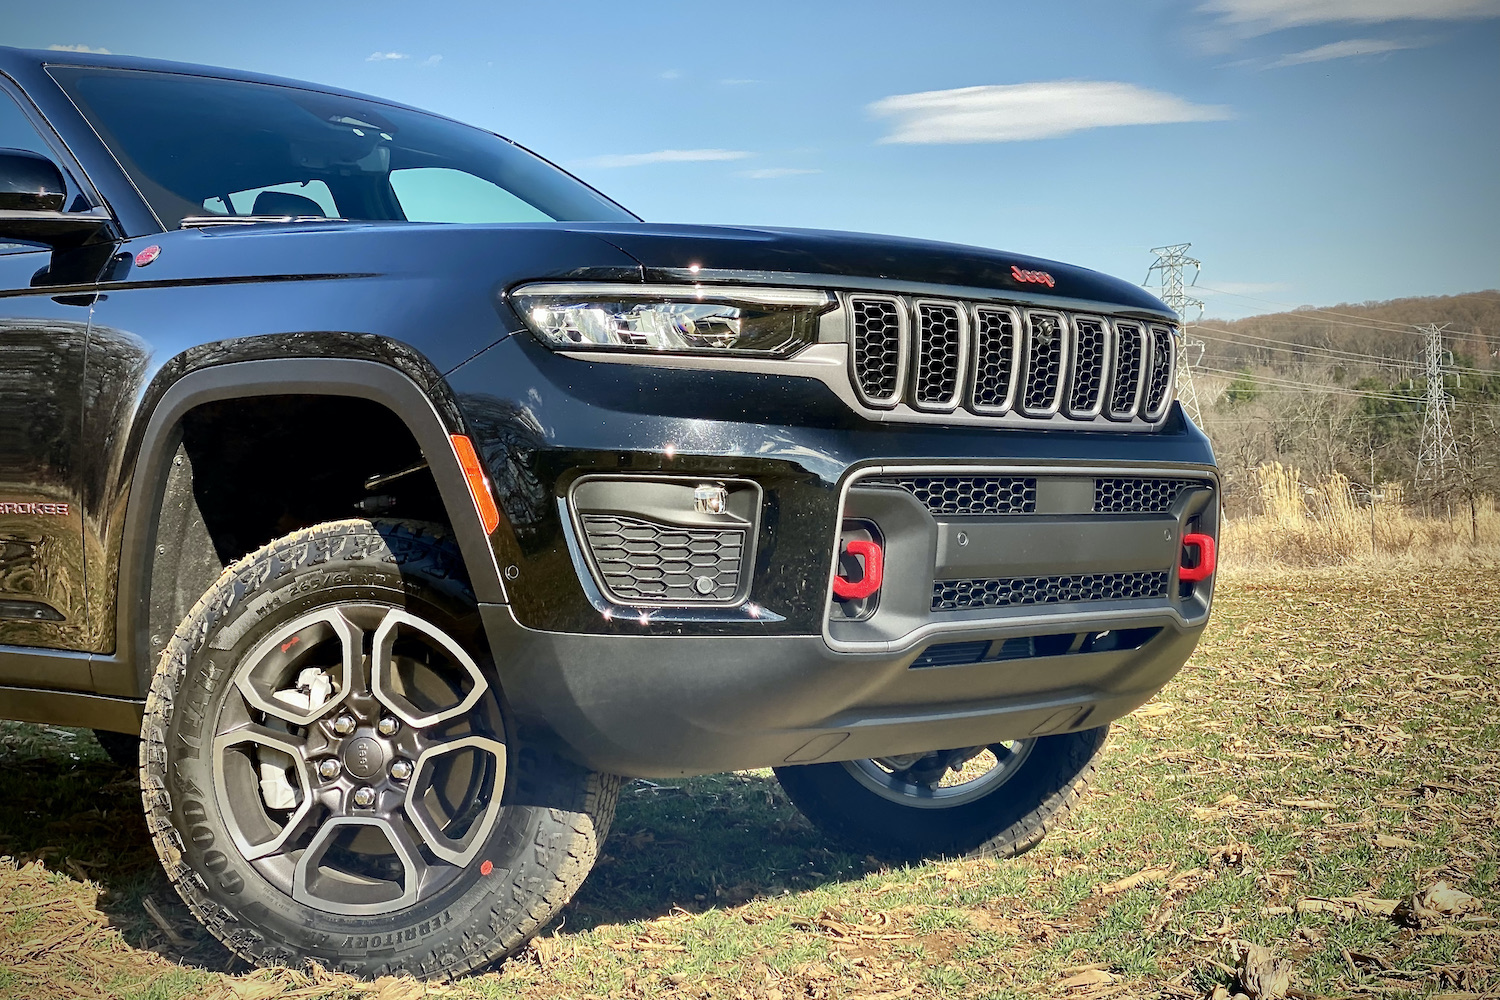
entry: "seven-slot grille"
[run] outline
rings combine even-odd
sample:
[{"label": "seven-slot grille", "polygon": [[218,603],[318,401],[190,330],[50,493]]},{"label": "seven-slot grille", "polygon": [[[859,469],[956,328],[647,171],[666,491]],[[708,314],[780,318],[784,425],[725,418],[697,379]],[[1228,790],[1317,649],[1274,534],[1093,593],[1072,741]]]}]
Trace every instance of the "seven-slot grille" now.
[{"label": "seven-slot grille", "polygon": [[961,406],[978,415],[999,417],[1012,413],[1043,420],[1058,415],[1073,420],[1160,421],[1170,403],[1175,372],[1175,334],[1166,324],[965,302],[860,293],[849,296],[851,365],[856,391],[866,406],[892,407],[904,402],[919,411],[951,412]]}]

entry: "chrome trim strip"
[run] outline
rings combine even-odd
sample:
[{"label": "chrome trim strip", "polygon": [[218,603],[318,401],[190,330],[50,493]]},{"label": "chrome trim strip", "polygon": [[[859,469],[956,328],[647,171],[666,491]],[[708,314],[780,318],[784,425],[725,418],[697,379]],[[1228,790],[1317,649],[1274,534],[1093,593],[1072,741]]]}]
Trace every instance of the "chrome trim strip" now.
[{"label": "chrome trim strip", "polygon": [[[968,323],[968,310],[962,302],[943,299],[916,298],[911,301],[911,314],[914,333],[911,338],[912,361],[908,400],[915,409],[927,412],[950,412],[956,409],[964,395],[968,364],[970,329]],[[925,327],[922,312],[924,306],[951,310],[959,325],[957,350],[954,360],[955,367],[954,390],[948,398],[940,401],[922,401],[917,398],[923,356],[926,348]]]},{"label": "chrome trim strip", "polygon": [[837,640],[831,634],[827,603],[838,568],[842,519],[850,491],[860,480],[874,476],[911,475],[978,475],[1200,478],[1208,481],[1217,494],[1222,489],[1216,467],[1193,464],[1171,465],[1107,465],[1061,462],[1049,465],[978,464],[968,463],[940,464],[924,463],[902,464],[876,463],[850,470],[841,485],[832,538],[828,574],[823,592],[822,635],[826,645],[836,652],[901,652],[926,642],[932,636],[987,627],[1025,629],[1054,626],[1061,621],[1082,626],[1093,622],[1169,618],[1180,628],[1195,628],[1207,622],[1208,614],[1192,619],[1185,619],[1173,603],[1156,604],[1137,610],[1113,608],[1089,612],[1074,612],[983,618],[976,617],[925,623],[895,639],[852,642]]}]

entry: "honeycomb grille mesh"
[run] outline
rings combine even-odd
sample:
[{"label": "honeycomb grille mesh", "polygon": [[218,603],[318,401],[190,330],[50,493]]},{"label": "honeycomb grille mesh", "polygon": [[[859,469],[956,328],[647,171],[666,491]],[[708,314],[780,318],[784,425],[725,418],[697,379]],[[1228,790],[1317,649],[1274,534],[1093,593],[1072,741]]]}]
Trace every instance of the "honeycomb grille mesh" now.
[{"label": "honeycomb grille mesh", "polygon": [[1093,318],[1079,317],[1075,319],[1076,336],[1068,403],[1071,415],[1092,416],[1099,412],[1105,381],[1105,367],[1107,352],[1106,332],[1102,321]]},{"label": "honeycomb grille mesh", "polygon": [[1109,405],[1110,415],[1116,418],[1127,418],[1133,415],[1139,402],[1140,384],[1143,360],[1143,339],[1142,328],[1134,323],[1116,322],[1116,347]]},{"label": "honeycomb grille mesh", "polygon": [[1027,325],[1025,377],[1022,396],[1022,409],[1029,414],[1041,415],[1053,409],[1057,401],[1062,373],[1065,334],[1060,317],[1048,314],[1027,314]]},{"label": "honeycomb grille mesh", "polygon": [[603,514],[584,514],[581,518],[588,543],[608,596],[622,603],[712,604],[733,602],[740,594],[746,539],[745,529],[685,528],[627,516]]},{"label": "honeycomb grille mesh", "polygon": [[932,610],[936,612],[1082,602],[1161,598],[1167,594],[1168,573],[1164,571],[1070,575],[1066,576],[980,579],[936,581],[933,586]]},{"label": "honeycomb grille mesh", "polygon": [[1206,485],[1203,481],[1188,479],[1118,477],[1096,479],[1093,509],[1095,513],[1163,513],[1168,512],[1182,490]]},{"label": "honeycomb grille mesh", "polygon": [[1173,336],[1169,327],[1153,325],[1150,329],[1151,347],[1151,358],[1146,397],[1142,410],[1145,415],[1158,415],[1165,407],[1170,398],[1172,375],[1172,353],[1174,349]]},{"label": "honeycomb grille mesh", "polygon": [[902,488],[912,494],[933,514],[948,515],[1027,514],[1036,512],[1037,480],[1033,477],[971,476],[933,477],[929,476],[882,477],[865,480],[862,485]]},{"label": "honeycomb grille mesh", "polygon": [[1002,409],[1009,405],[1012,376],[1015,365],[1015,320],[1009,312],[980,308],[976,313],[975,338],[976,365],[972,401],[977,408]]},{"label": "honeycomb grille mesh", "polygon": [[880,299],[857,299],[851,300],[851,309],[854,319],[853,346],[854,366],[859,387],[866,400],[877,402],[893,401],[900,393],[900,307],[896,302]]},{"label": "honeycomb grille mesh", "polygon": [[917,350],[914,395],[915,403],[931,405],[952,405],[959,389],[962,324],[957,306],[924,302],[917,306]]}]

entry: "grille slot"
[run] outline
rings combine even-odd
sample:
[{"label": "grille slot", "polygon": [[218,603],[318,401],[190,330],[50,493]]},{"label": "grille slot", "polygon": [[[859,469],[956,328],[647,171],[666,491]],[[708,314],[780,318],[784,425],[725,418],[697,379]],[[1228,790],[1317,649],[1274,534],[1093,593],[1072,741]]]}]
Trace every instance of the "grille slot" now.
[{"label": "grille slot", "polygon": [[1016,360],[1020,346],[1020,317],[1012,310],[979,307],[975,313],[975,333],[974,344],[975,358],[971,407],[977,413],[1003,414],[1012,407],[1016,385]]},{"label": "grille slot", "polygon": [[1093,418],[1101,412],[1109,358],[1108,336],[1105,321],[1098,317],[1074,316],[1074,347],[1068,393],[1067,413],[1071,418]]},{"label": "grille slot", "polygon": [[1168,572],[1154,571],[1043,577],[1002,578],[936,581],[933,586],[932,611],[938,612],[1065,603],[1161,598],[1167,595]]},{"label": "grille slot", "polygon": [[1113,420],[1129,420],[1136,414],[1142,391],[1142,379],[1146,369],[1147,342],[1145,330],[1139,323],[1117,320],[1114,324],[1115,334],[1115,354],[1109,396],[1108,417]]},{"label": "grille slot", "polygon": [[859,297],[849,300],[853,324],[851,359],[856,389],[865,404],[876,406],[892,406],[899,399],[905,377],[905,310],[900,300],[892,297]]},{"label": "grille slot", "polygon": [[1141,406],[1142,416],[1150,422],[1161,418],[1171,400],[1171,393],[1174,374],[1174,337],[1170,327],[1154,324],[1149,327],[1150,347],[1150,359],[1146,390],[1146,397]]},{"label": "grille slot", "polygon": [[1168,512],[1182,490],[1207,485],[1204,481],[1191,479],[1161,478],[1112,477],[1095,479],[1094,513],[1163,513]]},{"label": "grille slot", "polygon": [[1022,378],[1020,409],[1026,416],[1050,416],[1058,411],[1063,384],[1067,341],[1065,321],[1061,314],[1030,311],[1026,312],[1026,333],[1025,360]]},{"label": "grille slot", "polygon": [[612,600],[626,604],[641,603],[683,605],[730,604],[742,598],[743,569],[748,530],[741,528],[687,528],[634,517],[611,514],[582,514],[580,520],[604,589]]},{"label": "grille slot", "polygon": [[953,410],[959,401],[966,349],[965,339],[966,325],[963,312],[956,303],[917,301],[916,308],[915,363],[912,402],[918,409]]},{"label": "grille slot", "polygon": [[880,477],[863,480],[860,485],[899,488],[912,494],[935,515],[1029,514],[1035,512],[1037,499],[1037,479],[1033,477],[975,476],[913,476],[909,477]]}]

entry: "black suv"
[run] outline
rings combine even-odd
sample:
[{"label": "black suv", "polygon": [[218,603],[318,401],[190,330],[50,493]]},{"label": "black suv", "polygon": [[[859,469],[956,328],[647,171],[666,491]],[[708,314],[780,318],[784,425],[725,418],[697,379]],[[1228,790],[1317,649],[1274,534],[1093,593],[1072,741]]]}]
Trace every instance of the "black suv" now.
[{"label": "black suv", "polygon": [[258,963],[314,961],[361,974],[457,975],[515,951],[565,903],[587,874],[611,821],[620,780],[770,766],[807,816],[857,849],[888,857],[1026,850],[1067,814],[1092,771],[1110,722],[1147,700],[1184,664],[1209,616],[1219,504],[1212,450],[1173,401],[1176,316],[1138,287],[1075,267],[990,250],[832,232],[649,224],[513,142],[454,121],[368,97],[257,75],[116,57],[0,50],[0,717],[94,728],[111,754],[138,767],[148,821],[166,870],[195,914],[235,952]]}]

